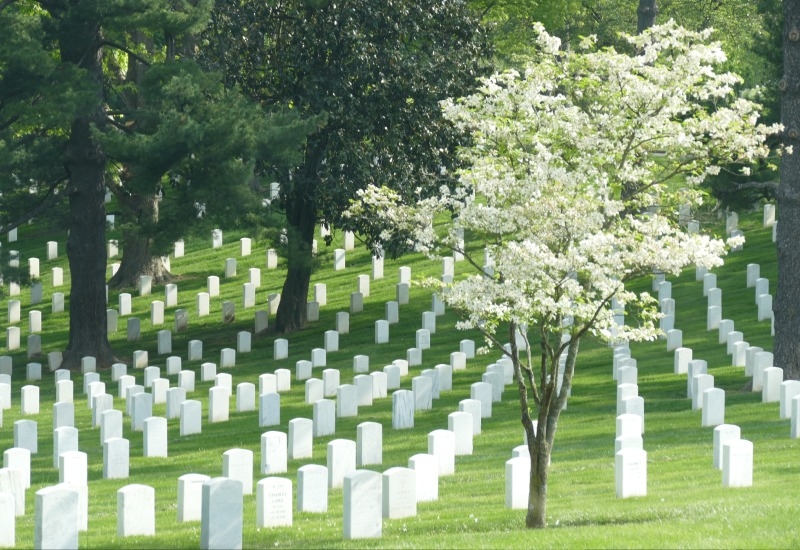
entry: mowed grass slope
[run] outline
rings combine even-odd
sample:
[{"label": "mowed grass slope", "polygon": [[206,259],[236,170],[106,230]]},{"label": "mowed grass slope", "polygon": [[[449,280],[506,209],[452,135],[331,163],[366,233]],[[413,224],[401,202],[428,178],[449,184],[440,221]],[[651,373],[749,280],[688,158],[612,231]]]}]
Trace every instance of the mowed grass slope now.
[{"label": "mowed grass slope", "polygon": [[[509,385],[475,440],[473,455],[456,457],[456,475],[440,478],[439,501],[419,504],[417,517],[384,521],[382,539],[346,541],[342,533],[342,490],[330,490],[327,514],[295,513],[292,528],[256,529],[254,493],[244,499],[244,543],[245,547],[539,548],[643,548],[798,547],[796,483],[800,474],[800,446],[789,437],[789,422],[778,418],[778,404],[761,404],[761,394],[743,390],[747,380],[741,368],[734,368],[715,332],[706,332],[706,301],[691,269],[680,277],[671,278],[676,305],[676,327],[683,330],[683,344],[694,349],[694,359],[706,359],[717,386],[726,390],[726,422],[741,426],[742,437],[754,441],[754,484],[751,488],[723,489],[720,472],[712,466],[712,429],[700,427],[701,411],[692,411],[684,375],[673,375],[673,355],[662,340],[631,345],[639,370],[639,394],[644,397],[646,413],[644,447],[648,454],[648,496],[622,500],[615,498],[614,469],[616,385],[611,376],[611,349],[599,342],[586,342],[581,349],[572,396],[560,422],[550,471],[547,531],[524,530],[524,511],[505,509],[505,462],[523,439],[515,387]],[[233,448],[251,449],[255,454],[254,479],[259,481],[260,435],[269,430],[287,431],[291,418],[312,416],[312,406],[304,404],[304,384],[293,380],[292,391],[281,395],[281,426],[259,428],[257,412],[236,413],[233,396],[229,422],[203,425],[203,434],[180,437],[178,420],[169,420],[169,458],[143,458],[142,432],[133,432],[126,417],[124,434],[130,441],[130,478],[123,480],[103,480],[99,428],[92,428],[80,373],[74,373],[76,425],[80,430],[80,450],[89,454],[89,530],[80,534],[81,548],[197,548],[200,543],[200,524],[177,522],[177,478],[189,472],[221,476],[223,451]],[[188,397],[202,401],[205,416],[210,382],[199,383],[200,361],[186,362],[188,340],[203,340],[205,361],[218,363],[222,347],[236,348],[236,333],[253,328],[254,309],[242,310],[242,284],[248,281],[248,267],[261,267],[262,286],[257,291],[258,309],[266,309],[267,294],[281,291],[286,262],[276,270],[265,270],[266,242],[254,242],[252,256],[240,257],[238,239],[246,234],[225,231],[223,248],[211,250],[210,241],[188,240],[186,257],[171,260],[177,279],[180,308],[189,310],[189,332],[172,335],[173,354],[183,358],[183,368],[198,371],[196,391]],[[63,289],[52,289],[50,269],[57,265],[67,268],[65,259],[45,261],[46,240],[60,240],[31,226],[21,227],[19,244],[23,259],[40,256],[45,295],[43,304],[31,307],[28,290],[22,291],[22,351],[0,351],[14,358],[13,407],[3,413],[0,449],[13,447],[13,422],[21,418],[19,394],[28,360],[45,364],[41,383],[41,414],[28,417],[39,422],[39,451],[32,459],[32,487],[26,493],[26,515],[17,519],[17,547],[33,546],[34,491],[58,482],[58,471],[52,467],[52,406],[55,396],[52,375],[46,372],[46,356],[29,360],[25,353],[28,310],[43,311],[43,352],[63,349],[67,340],[68,313],[50,314],[52,291],[68,291],[68,274]],[[373,281],[363,312],[350,315],[350,332],[340,336],[340,350],[327,354],[327,368],[339,368],[342,383],[352,382],[352,359],[357,353],[370,356],[370,371],[380,370],[414,346],[423,311],[431,309],[430,292],[412,285],[410,304],[400,306],[400,323],[391,327],[389,344],[374,344],[374,322],[385,316],[385,302],[394,300],[399,266],[410,265],[414,279],[441,274],[441,263],[411,256],[385,262],[385,278]],[[467,370],[454,372],[453,391],[441,394],[432,411],[416,412],[414,430],[391,429],[391,398],[360,408],[358,418],[337,419],[335,437],[315,438],[312,460],[290,460],[287,477],[296,482],[296,469],[306,463],[326,464],[326,444],[334,438],[356,439],[356,425],[371,420],[383,424],[383,464],[375,470],[407,465],[410,456],[427,451],[427,433],[447,426],[447,418],[498,355],[496,350],[469,360]],[[346,270],[333,272],[333,248],[342,246],[339,234],[331,247],[320,246],[313,283],[326,283],[328,304],[321,308],[320,320],[301,333],[289,335],[289,359],[273,361],[274,334],[253,336],[253,352],[238,355],[232,381],[258,383],[258,375],[281,367],[294,371],[295,361],[310,358],[312,348],[323,347],[323,331],[335,329],[335,312],[346,311],[359,274],[371,274],[371,258],[362,248],[348,253]],[[715,271],[723,296],[723,318],[733,319],[749,343],[771,350],[770,323],[757,323],[754,292],[745,285],[746,264],[758,262],[774,293],[776,279],[775,250],[770,229],[762,228],[758,214],[741,217],[748,241],[743,251],[728,256],[725,266]],[[130,483],[148,484],[156,489],[156,537],[119,538],[116,534],[117,490]],[[141,319],[142,339],[127,343],[124,317],[111,340],[119,355],[129,359],[135,350],[148,350],[150,363],[165,371],[166,356],[157,356],[156,331],[172,327],[175,308],[167,308],[165,326],[150,325],[150,301],[164,298],[163,287],[156,287],[152,296],[141,297],[132,289],[134,314]],[[437,319],[437,329],[419,367],[412,367],[401,387],[411,389],[411,377],[448,360],[464,337],[482,344],[477,334],[455,331],[455,317],[449,312]],[[222,277],[221,297],[212,299],[211,316],[197,318],[194,294],[204,291],[208,274]],[[237,303],[236,323],[221,324],[223,299]],[[222,280],[224,261],[229,257],[238,258],[238,276]],[[118,409],[124,407],[107,372],[100,374]],[[117,307],[117,292],[109,293],[109,307]],[[467,265],[456,264],[456,276],[466,274]],[[154,415],[165,415],[165,405],[155,405]]]}]

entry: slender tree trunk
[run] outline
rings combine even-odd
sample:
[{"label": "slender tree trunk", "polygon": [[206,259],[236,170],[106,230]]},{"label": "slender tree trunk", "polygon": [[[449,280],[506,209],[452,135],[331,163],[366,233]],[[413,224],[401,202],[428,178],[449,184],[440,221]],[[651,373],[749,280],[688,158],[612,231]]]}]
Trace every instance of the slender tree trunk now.
[{"label": "slender tree trunk", "polygon": [[102,67],[99,24],[72,17],[62,23],[60,43],[62,60],[87,70],[97,87],[97,103],[88,116],[77,118],[72,124],[65,161],[69,176],[69,233],[67,241],[67,252],[71,275],[69,343],[64,354],[63,367],[76,368],[84,356],[94,356],[99,367],[110,365],[114,359],[107,335],[105,280],[106,269],[105,214],[105,155],[91,137],[91,124],[102,125],[104,120],[102,101]]},{"label": "slender tree trunk", "polygon": [[[152,253],[152,239],[142,235],[136,229],[123,231],[123,238],[122,255],[119,268],[115,274],[109,281],[109,288],[119,288],[138,287],[141,275],[151,275],[153,284],[162,284],[172,281],[172,276],[163,259],[160,255]],[[125,216],[136,216],[140,223],[153,224],[157,223],[159,213],[157,196],[153,196],[129,198],[121,201],[126,211]]]},{"label": "slender tree trunk", "polygon": [[656,0],[640,0],[637,12],[638,17],[637,26],[637,32],[640,33],[649,28],[654,26],[656,17],[658,11],[656,3]]},{"label": "slender tree trunk", "polygon": [[775,364],[783,368],[785,379],[800,379],[800,249],[797,245],[797,237],[800,233],[800,138],[800,60],[800,0],[784,0],[783,63],[784,75],[779,84],[781,94],[781,121],[784,126],[783,145],[793,147],[793,154],[783,154],[780,170],[780,183],[776,195],[779,220],[777,232],[778,285],[774,307],[775,337],[774,342]]},{"label": "slender tree trunk", "polygon": [[[528,507],[525,521],[528,528],[542,529],[546,528],[547,480],[551,446],[547,444],[547,432],[549,407],[543,406],[545,396],[550,389],[545,386],[550,384],[541,383],[538,395],[533,385],[531,370],[532,366],[527,361],[524,370],[520,358],[520,351],[517,346],[516,333],[519,326],[513,321],[509,325],[509,339],[515,378],[518,387],[520,406],[521,422],[525,431],[531,466],[529,480],[529,488]],[[537,418],[537,430],[534,427],[529,399],[529,394],[538,399],[536,404]],[[531,388],[527,386],[526,378],[530,382]]]},{"label": "slender tree trunk", "polygon": [[[537,427],[533,445],[528,427],[529,416],[526,397],[523,412],[523,423],[529,438],[528,450],[531,462],[528,509],[526,516],[526,528],[543,529],[547,527],[547,501],[549,466],[558,422],[561,412],[564,408],[571,388],[575,364],[579,346],[579,339],[575,338],[566,349],[567,354],[561,387],[558,386],[558,370],[560,354],[549,354],[543,351],[543,361],[549,363],[549,378],[543,375],[539,395]],[[512,351],[515,352],[515,345],[512,343]]]},{"label": "slender tree trunk", "polygon": [[542,427],[537,432],[535,449],[529,449],[531,464],[528,510],[526,517],[526,528],[543,529],[547,527],[547,519],[546,515],[547,505],[547,488],[551,448],[546,442],[546,434],[547,416],[539,415],[539,422]]}]

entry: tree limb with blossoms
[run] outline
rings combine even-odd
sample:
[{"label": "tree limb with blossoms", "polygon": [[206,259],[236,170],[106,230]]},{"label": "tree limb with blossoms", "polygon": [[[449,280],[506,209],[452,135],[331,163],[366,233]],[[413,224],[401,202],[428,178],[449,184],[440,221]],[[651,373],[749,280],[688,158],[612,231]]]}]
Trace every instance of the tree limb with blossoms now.
[{"label": "tree limb with blossoms", "polygon": [[[737,75],[716,70],[726,59],[718,44],[709,41],[710,31],[689,32],[671,22],[626,38],[634,54],[596,48],[591,37],[584,40],[577,51],[561,51],[559,41],[538,27],[537,60],[520,72],[512,70],[485,79],[475,95],[443,102],[443,112],[453,124],[470,132],[473,144],[458,151],[469,167],[460,172],[458,188],[442,187],[438,196],[407,204],[388,188],[372,186],[361,193],[348,215],[382,219],[385,239],[403,236],[408,245],[432,257],[463,253],[475,273],[455,282],[427,281],[460,316],[459,328],[480,330],[489,347],[497,347],[512,360],[531,462],[527,527],[545,528],[548,466],[558,420],[570,393],[580,342],[585,336],[633,341],[650,340],[659,336],[657,301],[646,292],[633,291],[627,283],[656,270],[677,275],[689,264],[713,268],[722,264],[727,246],[741,244],[687,231],[677,222],[679,205],[701,203],[702,195],[695,186],[724,166],[739,164],[742,168],[770,154],[764,139],[780,128],[758,124],[759,105],[736,96]],[[465,243],[482,244],[484,258],[473,257]],[[621,325],[614,320],[615,308],[625,308],[628,314]],[[433,223],[446,219],[445,230]]]}]

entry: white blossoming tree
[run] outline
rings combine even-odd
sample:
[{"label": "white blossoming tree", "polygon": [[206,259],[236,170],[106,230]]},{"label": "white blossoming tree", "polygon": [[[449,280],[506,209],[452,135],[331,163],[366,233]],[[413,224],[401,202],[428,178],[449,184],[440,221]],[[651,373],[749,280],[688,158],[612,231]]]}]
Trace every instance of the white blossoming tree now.
[{"label": "white blossoming tree", "polygon": [[[687,232],[678,222],[679,205],[700,203],[701,195],[693,186],[723,165],[746,164],[769,153],[764,138],[778,129],[758,125],[757,105],[735,96],[736,76],[714,70],[725,58],[718,44],[708,42],[709,32],[691,33],[670,23],[627,38],[636,54],[596,49],[591,39],[585,40],[579,52],[560,51],[558,41],[539,29],[538,57],[522,74],[511,71],[486,79],[477,94],[442,104],[448,119],[472,132],[475,144],[460,151],[471,166],[460,174],[458,189],[441,188],[440,196],[405,205],[387,188],[370,187],[351,208],[350,215],[383,219],[386,239],[404,236],[414,248],[435,257],[458,251],[475,270],[474,274],[454,283],[428,282],[438,288],[445,303],[461,315],[460,328],[477,328],[485,337],[488,347],[496,347],[512,359],[531,463],[527,527],[545,528],[548,466],[560,414],[570,392],[581,340],[588,336],[635,341],[653,339],[659,334],[657,302],[647,293],[630,290],[628,282],[657,270],[677,275],[686,266],[695,264],[711,268],[721,265],[727,246],[721,239]],[[625,324],[616,323],[611,303],[628,311]],[[447,231],[433,224],[446,218]]]}]

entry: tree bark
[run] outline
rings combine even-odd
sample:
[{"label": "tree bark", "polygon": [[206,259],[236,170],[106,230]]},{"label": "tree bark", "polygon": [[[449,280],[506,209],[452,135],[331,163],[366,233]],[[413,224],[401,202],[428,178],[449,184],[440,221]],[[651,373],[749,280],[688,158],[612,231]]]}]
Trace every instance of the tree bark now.
[{"label": "tree bark", "polygon": [[[513,320],[509,325],[509,339],[514,372],[518,387],[520,403],[521,420],[526,436],[529,455],[531,466],[529,480],[529,490],[528,507],[525,520],[527,528],[544,529],[547,525],[546,513],[548,472],[551,448],[547,437],[551,408],[546,405],[548,395],[552,395],[553,389],[550,385],[553,381],[548,382],[543,380],[541,384],[541,392],[537,394],[531,378],[531,388],[528,388],[521,364],[519,349],[517,345],[516,337],[518,326]],[[535,430],[531,416],[529,401],[529,391],[533,396],[536,402],[537,418],[537,427]],[[527,363],[526,372],[530,373],[531,365]]]},{"label": "tree bark", "polygon": [[79,20],[76,15],[62,21],[60,48],[62,61],[72,63],[87,71],[97,89],[97,102],[86,116],[78,117],[72,124],[65,159],[65,165],[69,174],[69,233],[66,246],[71,276],[69,342],[64,354],[62,366],[66,368],[77,368],[84,356],[95,356],[98,367],[108,366],[115,360],[107,336],[105,278],[107,261],[105,235],[105,154],[92,138],[90,129],[93,124],[102,126],[104,119],[102,99],[102,64],[100,44],[100,28],[97,22]]},{"label": "tree bark", "polygon": [[[152,239],[142,235],[136,229],[123,231],[122,255],[119,268],[115,274],[109,281],[109,287],[117,289],[119,288],[138,287],[141,275],[151,275],[153,284],[164,284],[172,280],[172,276],[161,256],[152,254]],[[140,223],[153,224],[158,223],[158,197],[154,195],[145,197],[126,197],[121,202],[126,211],[125,216],[135,216]]]},{"label": "tree bark", "polygon": [[277,332],[286,334],[305,329],[307,322],[307,301],[313,265],[313,241],[316,224],[316,209],[309,205],[303,199],[297,199],[290,211],[287,212],[288,234],[287,276],[284,283],[275,323]]},{"label": "tree bark", "polygon": [[[564,408],[571,388],[575,364],[579,347],[579,338],[575,337],[570,342],[566,349],[567,354],[561,387],[558,387],[558,369],[561,353],[543,353],[544,360],[549,362],[549,379],[542,381],[538,405],[537,427],[533,446],[528,425],[530,418],[527,405],[527,392],[525,392],[523,415],[523,423],[529,438],[528,448],[531,464],[528,508],[526,518],[526,528],[543,529],[547,527],[547,501],[549,466],[558,422],[561,412]],[[512,343],[512,353],[517,353],[515,344]]]},{"label": "tree bark", "polygon": [[528,509],[526,517],[526,527],[537,529],[544,529],[547,525],[546,511],[547,507],[547,492],[548,472],[550,460],[550,448],[543,439],[540,439],[541,435],[537,435],[537,443],[535,452],[531,453],[531,465],[529,499]]},{"label": "tree bark", "polygon": [[793,147],[793,154],[784,154],[781,161],[779,186],[776,194],[777,210],[779,214],[777,233],[778,282],[774,309],[775,335],[774,344],[775,364],[782,368],[786,379],[800,379],[800,249],[795,242],[800,233],[800,125],[800,27],[800,0],[784,0],[783,59],[784,76],[779,84],[781,95],[781,121],[784,126],[783,145]]},{"label": "tree bark", "polygon": [[638,19],[637,22],[637,33],[641,33],[645,30],[655,25],[656,16],[658,12],[656,0],[640,0],[637,12]]},{"label": "tree bark", "polygon": [[112,278],[108,282],[109,287],[117,289],[123,288],[138,287],[141,276],[149,274],[152,278],[152,285],[169,283],[173,278],[162,257],[151,253],[151,239],[139,235],[132,231],[123,231],[123,250],[119,268]]}]

